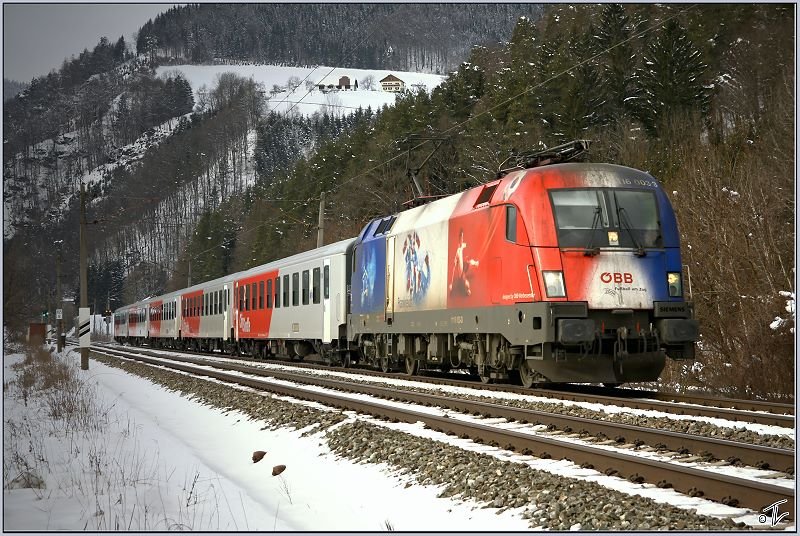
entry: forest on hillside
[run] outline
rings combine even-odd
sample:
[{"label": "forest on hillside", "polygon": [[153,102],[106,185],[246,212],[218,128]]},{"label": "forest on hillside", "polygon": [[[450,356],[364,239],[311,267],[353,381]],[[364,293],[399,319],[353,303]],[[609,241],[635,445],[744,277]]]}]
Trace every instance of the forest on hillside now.
[{"label": "forest on hillside", "polygon": [[[112,44],[97,49],[98,61],[110,55],[114,67],[78,89],[97,88],[96,115],[88,104],[65,126],[61,114],[20,102],[11,107],[17,156],[5,162],[4,185],[17,181],[22,189],[38,166],[52,173],[52,165],[35,158],[34,143],[76,126],[84,130],[75,166],[116,156],[114,146],[96,135],[119,117],[118,93],[129,94],[141,121],[126,120],[131,138],[145,134],[167,116],[174,123],[169,138],[151,147],[137,163],[113,168],[97,186],[91,210],[98,224],[89,230],[93,250],[90,291],[97,302],[119,304],[216,277],[314,247],[319,198],[326,193],[326,243],[356,235],[371,217],[399,211],[412,196],[407,167],[417,167],[433,149],[434,141],[414,141],[414,136],[442,141],[419,174],[427,194],[446,195],[493,179],[500,165],[515,154],[580,138],[591,140],[590,161],[616,163],[648,171],[662,182],[676,211],[702,339],[696,364],[668,369],[665,380],[685,388],[698,386],[738,396],[787,397],[794,391],[794,121],[794,13],[792,5],[553,4],[539,17],[516,18],[504,40],[472,47],[466,60],[434,92],[405,91],[391,108],[359,111],[347,117],[322,115],[308,118],[271,114],[263,101],[264,89],[232,76],[221,77],[202,104],[177,100],[183,82],[152,79],[151,68],[158,63],[191,58],[200,42],[213,48],[200,61],[253,61],[251,42],[242,43],[242,57],[231,52],[227,17],[209,7],[177,8],[140,31],[138,63],[115,62]],[[46,238],[36,234],[37,222],[50,222],[46,209],[31,206],[30,230],[4,243],[4,255],[23,260],[4,269],[5,311],[35,307],[53,297],[25,280],[52,282],[52,274],[38,263],[48,256],[48,242],[61,236],[59,229]],[[43,96],[46,83],[68,96],[70,85],[54,78],[31,85],[27,101]],[[40,224],[77,227],[74,196],[69,213],[59,222]],[[326,63],[326,56],[289,57],[284,62]],[[89,72],[96,68],[91,52],[79,66]],[[373,36],[389,35],[386,28],[377,27]],[[195,34],[184,33],[194,20]],[[38,132],[28,132],[26,118]],[[366,48],[365,58],[378,56]]]},{"label": "forest on hillside", "polygon": [[493,44],[505,40],[519,16],[535,18],[543,11],[539,4],[417,4],[388,3],[298,4],[251,3],[247,4],[197,4],[173,8],[144,25],[138,35],[136,46],[139,53],[155,54],[169,61],[203,63],[251,62],[303,66],[323,65],[438,73],[444,74],[458,66],[473,45]]}]

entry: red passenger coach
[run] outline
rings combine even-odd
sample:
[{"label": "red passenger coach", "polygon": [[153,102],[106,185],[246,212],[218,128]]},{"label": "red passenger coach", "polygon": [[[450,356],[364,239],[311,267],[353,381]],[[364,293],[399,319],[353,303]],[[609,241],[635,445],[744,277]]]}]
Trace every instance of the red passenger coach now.
[{"label": "red passenger coach", "polygon": [[162,323],[163,305],[163,300],[149,302],[148,312],[149,320],[148,333],[148,337],[152,338],[157,337],[163,337],[161,327]]},{"label": "red passenger coach", "polygon": [[200,334],[200,322],[202,306],[202,300],[203,290],[196,290],[181,295],[181,312],[180,335],[182,339],[191,338],[197,338]]},{"label": "red passenger coach", "polygon": [[237,339],[267,339],[270,335],[270,327],[273,315],[275,294],[274,289],[278,285],[278,270],[272,270],[240,279],[235,282],[234,301],[234,309],[236,313],[235,327]]}]

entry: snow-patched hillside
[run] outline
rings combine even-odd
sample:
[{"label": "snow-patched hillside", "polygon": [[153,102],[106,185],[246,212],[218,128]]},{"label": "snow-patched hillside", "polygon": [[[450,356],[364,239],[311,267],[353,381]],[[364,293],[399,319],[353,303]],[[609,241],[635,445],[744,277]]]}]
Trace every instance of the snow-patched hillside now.
[{"label": "snow-patched hillside", "polygon": [[[394,103],[397,94],[381,90],[380,80],[391,74],[403,81],[408,89],[413,90],[419,86],[430,92],[447,78],[433,74],[379,70],[354,69],[323,66],[309,68],[268,65],[179,65],[159,67],[156,72],[160,75],[178,71],[188,80],[195,94],[195,102],[199,101],[201,89],[210,90],[215,86],[218,74],[230,72],[244,78],[249,78],[263,85],[270,109],[278,112],[295,111],[304,115],[310,115],[318,111],[340,114],[350,113],[359,107],[376,109]],[[347,76],[353,85],[358,82],[359,89],[320,91],[318,85],[336,86],[342,76]],[[371,76],[373,89],[367,89],[364,81]],[[291,78],[298,84],[293,90],[288,86]]]}]

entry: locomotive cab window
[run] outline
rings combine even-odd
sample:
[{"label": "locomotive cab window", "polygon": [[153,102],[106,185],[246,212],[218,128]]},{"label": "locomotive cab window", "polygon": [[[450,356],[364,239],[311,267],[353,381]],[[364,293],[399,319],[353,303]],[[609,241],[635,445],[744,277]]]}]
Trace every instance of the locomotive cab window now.
[{"label": "locomotive cab window", "polygon": [[649,190],[628,190],[616,188],[592,188],[588,189],[573,189],[551,190],[550,193],[560,247],[591,248],[661,248],[661,234],[656,201],[654,192]]},{"label": "locomotive cab window", "polygon": [[517,211],[516,207],[511,205],[506,205],[506,238],[509,242],[516,243],[517,229]]}]

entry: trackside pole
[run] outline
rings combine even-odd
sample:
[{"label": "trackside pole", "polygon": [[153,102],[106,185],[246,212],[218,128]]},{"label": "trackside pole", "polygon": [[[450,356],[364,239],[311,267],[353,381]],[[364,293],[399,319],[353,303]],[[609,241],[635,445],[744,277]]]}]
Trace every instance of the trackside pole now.
[{"label": "trackside pole", "polygon": [[89,370],[89,350],[90,340],[89,317],[87,279],[87,256],[86,231],[85,185],[81,183],[80,196],[80,298],[79,321],[79,328],[81,363],[81,370]]}]

